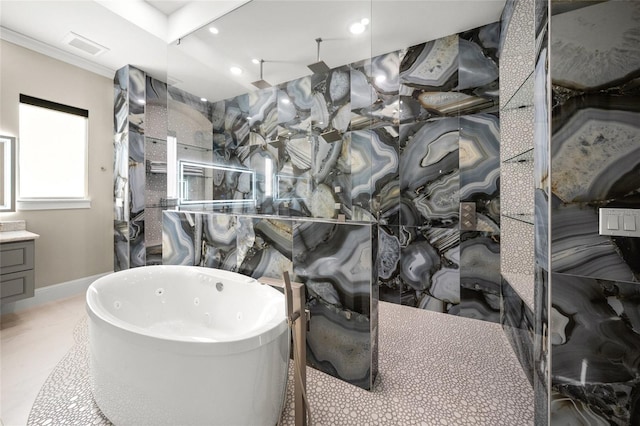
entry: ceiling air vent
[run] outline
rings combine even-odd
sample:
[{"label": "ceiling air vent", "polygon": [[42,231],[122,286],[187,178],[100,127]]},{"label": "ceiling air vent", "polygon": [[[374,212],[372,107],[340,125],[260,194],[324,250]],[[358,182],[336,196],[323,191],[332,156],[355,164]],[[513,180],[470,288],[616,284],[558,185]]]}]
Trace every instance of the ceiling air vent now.
[{"label": "ceiling air vent", "polygon": [[63,40],[63,42],[92,56],[98,56],[110,50],[109,49],[95,42],[77,34],[72,32],[70,32]]}]

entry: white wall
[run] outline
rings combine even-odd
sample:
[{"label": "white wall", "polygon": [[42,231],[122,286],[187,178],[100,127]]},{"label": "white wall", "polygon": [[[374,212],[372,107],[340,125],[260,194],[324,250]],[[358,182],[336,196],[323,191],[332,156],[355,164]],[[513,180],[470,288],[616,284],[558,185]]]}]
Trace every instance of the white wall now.
[{"label": "white wall", "polygon": [[28,230],[41,236],[36,242],[35,265],[36,289],[106,272],[113,270],[113,218],[112,197],[113,164],[113,84],[112,80],[5,41],[0,41],[0,134],[15,136],[19,138],[18,106],[20,93],[89,110],[88,180],[91,209],[63,210],[21,211],[13,213],[0,213],[0,220],[26,220]]}]

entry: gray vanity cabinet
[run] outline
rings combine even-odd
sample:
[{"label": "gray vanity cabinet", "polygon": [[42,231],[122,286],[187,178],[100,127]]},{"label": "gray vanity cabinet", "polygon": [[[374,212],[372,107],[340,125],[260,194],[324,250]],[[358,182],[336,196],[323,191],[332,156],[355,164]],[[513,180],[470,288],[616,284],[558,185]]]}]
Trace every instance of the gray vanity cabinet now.
[{"label": "gray vanity cabinet", "polygon": [[11,302],[33,296],[35,284],[34,265],[34,240],[25,240],[27,241],[5,242],[0,244],[0,303]]}]

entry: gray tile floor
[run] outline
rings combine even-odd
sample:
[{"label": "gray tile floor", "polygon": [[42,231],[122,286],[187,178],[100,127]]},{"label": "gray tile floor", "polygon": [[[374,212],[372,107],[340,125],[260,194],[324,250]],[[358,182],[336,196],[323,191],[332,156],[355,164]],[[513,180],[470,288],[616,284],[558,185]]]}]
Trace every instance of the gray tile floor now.
[{"label": "gray tile floor", "polygon": [[[313,413],[313,425],[505,425],[533,425],[533,391],[499,325],[380,302],[379,371],[372,393],[356,388],[313,369],[308,370],[308,391]],[[291,408],[283,415],[283,424],[293,425]],[[289,388],[288,403],[293,399]]]},{"label": "gray tile floor", "polygon": [[[316,370],[308,369],[308,390],[314,425],[533,425],[533,392],[499,325],[380,302],[380,372],[373,391],[369,392],[342,382]],[[77,324],[66,331],[74,337],[75,343],[53,370],[40,389],[29,415],[28,425],[62,424],[110,424],[102,416],[92,400],[89,387],[87,362],[86,325],[83,314]],[[285,411],[281,421],[282,425],[293,425],[292,384],[290,380]],[[15,349],[4,344],[2,351]]]}]

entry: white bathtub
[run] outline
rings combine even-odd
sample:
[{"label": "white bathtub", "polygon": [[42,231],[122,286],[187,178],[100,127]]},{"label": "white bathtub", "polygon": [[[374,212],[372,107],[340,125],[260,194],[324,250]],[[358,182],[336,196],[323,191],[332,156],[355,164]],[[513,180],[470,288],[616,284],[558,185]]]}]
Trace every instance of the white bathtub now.
[{"label": "white bathtub", "polygon": [[181,266],[148,266],[114,273],[96,280],[87,291],[87,309],[89,316],[90,372],[93,396],[104,415],[117,425],[275,425],[280,417],[286,386],[289,352],[289,330],[286,322],[284,296],[278,291],[253,279],[236,273],[199,267]]}]

